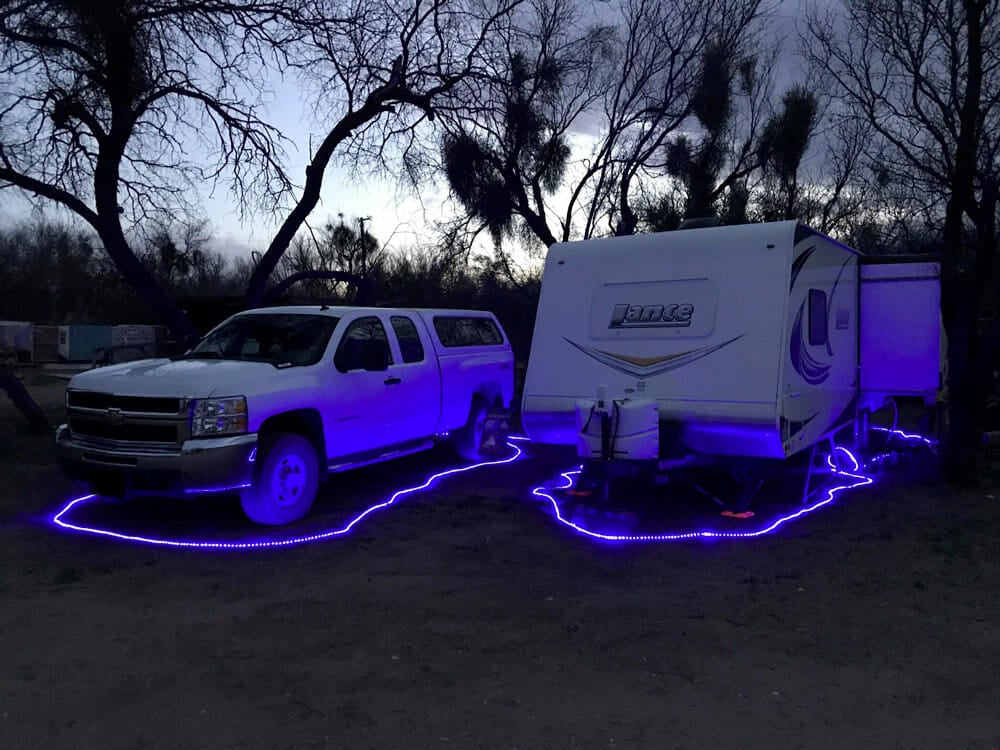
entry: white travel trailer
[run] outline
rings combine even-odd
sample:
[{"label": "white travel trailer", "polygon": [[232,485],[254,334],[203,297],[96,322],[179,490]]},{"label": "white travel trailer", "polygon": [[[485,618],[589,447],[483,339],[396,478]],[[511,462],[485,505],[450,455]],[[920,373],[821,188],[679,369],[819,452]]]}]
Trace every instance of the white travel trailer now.
[{"label": "white travel trailer", "polygon": [[939,386],[939,292],[937,263],[927,261],[871,265],[857,252],[795,221],[716,227],[556,244],[547,255],[520,415],[526,433],[536,442],[577,445],[582,458],[658,460],[660,467],[748,459],[784,459],[810,447],[895,395],[922,396],[933,402]]}]

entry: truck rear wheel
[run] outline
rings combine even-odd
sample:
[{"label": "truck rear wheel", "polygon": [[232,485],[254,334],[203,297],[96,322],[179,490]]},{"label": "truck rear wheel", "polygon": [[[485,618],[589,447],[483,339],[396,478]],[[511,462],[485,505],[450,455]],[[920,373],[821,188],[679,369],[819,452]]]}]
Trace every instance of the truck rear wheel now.
[{"label": "truck rear wheel", "polygon": [[487,446],[491,437],[490,432],[494,431],[490,424],[489,411],[486,401],[476,397],[472,404],[466,425],[459,429],[454,436],[454,447],[460,458],[467,461],[475,462],[482,461],[489,457],[490,451]]},{"label": "truck rear wheel", "polygon": [[258,523],[272,525],[286,524],[302,518],[309,510],[315,498],[319,481],[319,468],[317,454],[311,442],[299,435],[290,433],[276,433],[264,439],[258,456],[253,484],[241,494],[241,503],[244,511],[249,518]]}]

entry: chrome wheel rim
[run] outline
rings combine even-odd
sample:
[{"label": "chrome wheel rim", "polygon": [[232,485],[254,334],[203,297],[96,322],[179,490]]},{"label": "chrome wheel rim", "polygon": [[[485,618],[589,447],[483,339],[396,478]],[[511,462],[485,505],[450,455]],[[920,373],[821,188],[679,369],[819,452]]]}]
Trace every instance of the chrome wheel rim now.
[{"label": "chrome wheel rim", "polygon": [[272,496],[279,505],[286,506],[293,505],[298,502],[308,481],[308,470],[305,462],[300,456],[289,454],[281,458],[272,477]]}]

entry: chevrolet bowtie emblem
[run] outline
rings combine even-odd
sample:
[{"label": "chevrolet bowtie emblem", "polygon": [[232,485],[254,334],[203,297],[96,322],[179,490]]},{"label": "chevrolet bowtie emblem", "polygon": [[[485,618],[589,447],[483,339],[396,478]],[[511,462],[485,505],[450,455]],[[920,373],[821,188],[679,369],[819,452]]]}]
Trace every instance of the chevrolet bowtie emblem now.
[{"label": "chevrolet bowtie emblem", "polygon": [[120,408],[108,408],[103,415],[104,422],[110,425],[117,426],[124,424],[125,418]]}]

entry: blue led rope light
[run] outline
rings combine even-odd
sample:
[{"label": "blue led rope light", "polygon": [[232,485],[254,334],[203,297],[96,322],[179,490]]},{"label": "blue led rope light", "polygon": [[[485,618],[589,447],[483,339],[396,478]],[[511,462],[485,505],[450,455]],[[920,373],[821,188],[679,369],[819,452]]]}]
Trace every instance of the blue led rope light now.
[{"label": "blue led rope light", "polygon": [[71,500],[50,519],[52,523],[66,530],[108,537],[124,541],[168,547],[222,550],[233,550],[264,549],[287,547],[326,540],[347,535],[364,519],[374,513],[392,506],[402,497],[428,489],[440,479],[484,467],[514,463],[524,452],[512,443],[513,455],[503,459],[488,461],[450,469],[433,474],[419,485],[397,491],[385,501],[372,505],[354,517],[341,528],[308,535],[276,540],[271,539],[239,542],[222,542],[159,538],[121,533],[107,529],[77,525],[65,519],[72,509],[97,497],[92,493]]},{"label": "blue led rope light", "polygon": [[[852,463],[852,471],[846,471],[836,467],[830,455],[826,458],[830,472],[851,481],[828,489],[825,498],[788,515],[780,517],[764,527],[753,531],[725,531],[705,530],[671,534],[606,534],[592,530],[565,517],[557,500],[544,486],[533,488],[531,492],[533,496],[546,500],[551,504],[553,514],[556,520],[576,533],[594,540],[616,543],[663,542],[688,541],[699,539],[734,539],[759,537],[772,533],[786,523],[809,514],[832,502],[838,493],[873,483],[872,477],[860,473],[861,467],[855,456],[847,448],[837,447]],[[574,484],[572,477],[580,471],[574,470],[560,474],[565,483],[549,489],[553,490],[566,489]]]},{"label": "blue led rope light", "polygon": [[[873,478],[863,473],[859,460],[846,448],[837,445],[833,451],[850,461],[850,471],[838,467],[831,453],[825,457],[831,473],[842,478],[844,482],[826,490],[825,497],[792,513],[778,518],[761,528],[750,531],[718,531],[709,529],[675,534],[608,534],[592,530],[564,516],[558,501],[550,492],[571,487],[579,469],[564,472],[559,475],[565,483],[550,487],[543,485],[532,488],[531,495],[547,501],[556,520],[577,534],[593,540],[612,543],[641,543],[687,541],[702,539],[744,539],[760,537],[773,533],[784,524],[810,514],[832,502],[840,493],[873,483]],[[169,547],[226,550],[266,549],[293,546],[345,536],[366,517],[395,504],[398,499],[429,488],[442,478],[488,466],[511,464],[524,454],[516,443],[529,441],[526,437],[510,436],[508,445],[515,451],[510,457],[454,468],[433,474],[419,485],[397,491],[387,500],[368,507],[339,529],[285,539],[238,542],[224,542],[166,539],[126,534],[105,529],[74,524],[65,519],[72,509],[97,497],[91,494],[72,499],[50,519],[52,523],[66,530],[103,536],[125,541]],[[907,440],[923,442],[933,449],[934,442],[922,436],[884,428],[874,428]],[[880,463],[878,455],[872,464]]]},{"label": "blue led rope light", "polygon": [[[833,458],[833,453],[827,455],[825,459],[831,474],[841,477],[844,483],[828,488],[823,498],[777,519],[758,529],[749,531],[718,531],[709,529],[675,534],[611,534],[594,531],[564,516],[559,503],[550,491],[567,489],[573,485],[572,477],[580,473],[579,469],[564,472],[560,475],[564,483],[549,487],[539,486],[532,489],[531,494],[550,503],[553,516],[560,523],[579,535],[598,541],[613,543],[636,543],[690,541],[700,539],[741,539],[761,537],[773,533],[784,524],[810,514],[831,503],[839,493],[874,483],[872,477],[864,473],[862,465],[851,451],[841,446],[835,446],[834,452],[847,458],[850,463],[850,470],[839,468]],[[875,427],[871,429],[911,442],[921,442],[934,452],[936,443],[928,438],[896,429]],[[888,454],[879,454],[870,461],[871,466],[880,465]]]},{"label": "blue led rope light", "polygon": [[899,429],[893,429],[881,427],[872,427],[871,430],[886,433],[892,436],[896,436],[906,440],[922,442],[931,450],[936,453],[936,447],[937,443],[931,439],[918,434],[911,434]]}]

